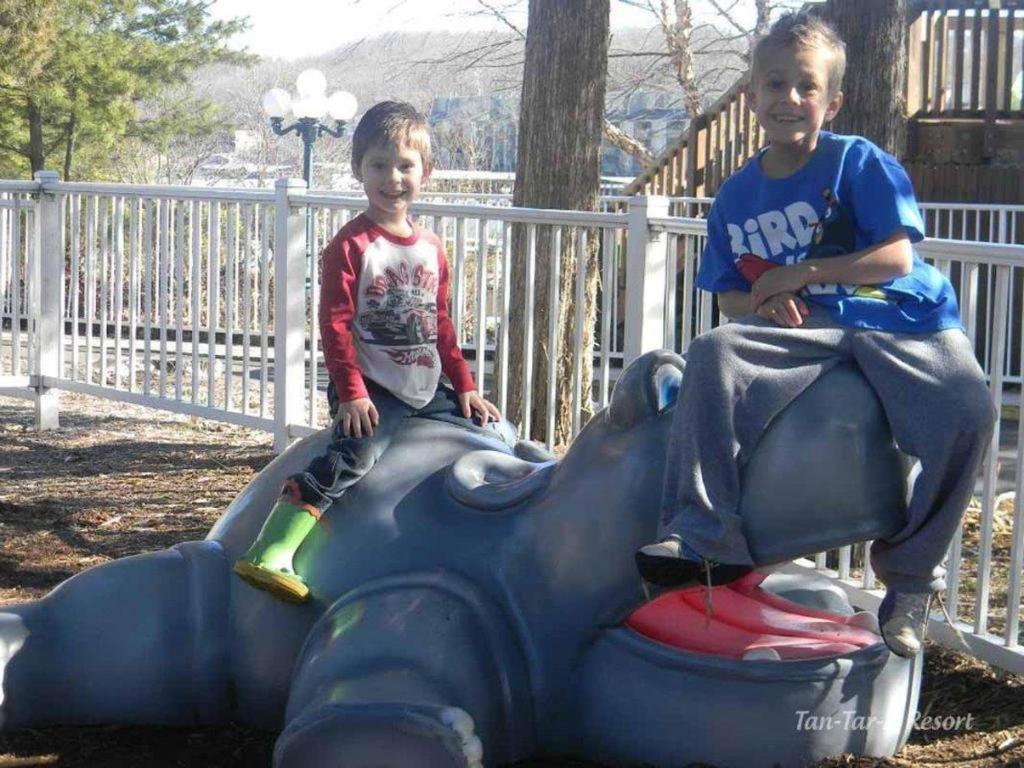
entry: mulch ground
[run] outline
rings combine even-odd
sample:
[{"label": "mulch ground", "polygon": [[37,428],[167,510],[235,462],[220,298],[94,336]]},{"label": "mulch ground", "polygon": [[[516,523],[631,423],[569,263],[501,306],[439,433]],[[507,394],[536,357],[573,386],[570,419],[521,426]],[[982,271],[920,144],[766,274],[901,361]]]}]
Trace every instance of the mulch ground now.
[{"label": "mulch ground", "polygon": [[[245,483],[273,458],[268,434],[65,393],[62,399],[62,429],[41,434],[32,431],[32,407],[25,401],[0,397],[0,604],[37,598],[78,571],[108,560],[165,547],[181,541],[201,539]],[[936,721],[962,719],[959,729],[915,730],[908,745],[893,759],[838,757],[820,763],[818,768],[927,766],[1024,767],[1024,681],[957,653],[929,647],[919,710]],[[61,727],[0,734],[0,766],[36,766],[141,768],[270,766],[275,734],[235,725],[191,730],[149,727]],[[520,763],[516,768],[598,768],[595,764],[561,757]]]}]

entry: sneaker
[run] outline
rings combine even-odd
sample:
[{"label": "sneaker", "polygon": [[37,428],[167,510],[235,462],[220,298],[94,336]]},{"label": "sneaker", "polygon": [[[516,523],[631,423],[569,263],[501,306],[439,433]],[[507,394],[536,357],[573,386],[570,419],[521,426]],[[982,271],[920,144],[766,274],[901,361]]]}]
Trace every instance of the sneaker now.
[{"label": "sneaker", "polygon": [[673,536],[640,548],[635,554],[635,559],[638,570],[645,581],[661,586],[679,588],[702,585],[707,586],[718,586],[730,583],[746,575],[752,570],[751,566],[720,563],[701,557],[684,545],[681,540]]},{"label": "sneaker", "polygon": [[882,638],[891,651],[899,656],[907,658],[913,657],[921,651],[926,634],[932,593],[906,593],[893,590],[888,590],[878,610],[878,616]]}]

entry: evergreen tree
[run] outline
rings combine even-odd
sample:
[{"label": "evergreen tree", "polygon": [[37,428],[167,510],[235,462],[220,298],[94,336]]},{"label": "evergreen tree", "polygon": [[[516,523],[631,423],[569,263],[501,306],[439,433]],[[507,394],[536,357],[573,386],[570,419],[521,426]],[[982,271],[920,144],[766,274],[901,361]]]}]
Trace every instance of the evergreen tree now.
[{"label": "evergreen tree", "polygon": [[[227,49],[227,41],[246,26],[245,20],[216,21],[209,19],[208,0],[33,0],[0,0],[0,42],[8,43],[0,68],[0,171],[6,176],[30,174],[45,167],[62,167],[65,180],[77,175],[102,176],[113,146],[127,134],[144,134],[147,130],[135,107],[141,99],[152,97],[167,86],[183,83],[196,68],[212,62],[246,62],[249,56]],[[174,132],[176,118],[184,125],[189,115],[164,115],[159,132],[162,137]]]}]

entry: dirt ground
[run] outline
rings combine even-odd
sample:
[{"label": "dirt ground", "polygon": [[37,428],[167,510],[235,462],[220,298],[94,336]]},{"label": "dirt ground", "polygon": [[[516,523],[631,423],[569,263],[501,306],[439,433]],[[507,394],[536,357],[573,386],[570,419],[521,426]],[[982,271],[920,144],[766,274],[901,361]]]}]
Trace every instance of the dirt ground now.
[{"label": "dirt ground", "polygon": [[[272,459],[271,442],[267,434],[66,393],[62,398],[62,429],[40,435],[32,430],[32,406],[27,402],[0,397],[0,604],[36,598],[80,570],[118,557],[158,549],[184,540],[201,539],[226,506],[249,479]],[[920,711],[941,721],[948,715],[962,719],[960,728],[914,731],[909,744],[894,759],[880,760],[839,757],[820,763],[820,768],[887,766],[1024,766],[1024,679],[1003,674],[960,654],[929,647]],[[0,734],[0,766],[125,767],[256,767],[269,765],[275,734],[233,726],[189,730],[147,727],[50,728]],[[570,759],[552,758],[519,764],[517,768],[568,766],[596,768],[595,764]]]}]

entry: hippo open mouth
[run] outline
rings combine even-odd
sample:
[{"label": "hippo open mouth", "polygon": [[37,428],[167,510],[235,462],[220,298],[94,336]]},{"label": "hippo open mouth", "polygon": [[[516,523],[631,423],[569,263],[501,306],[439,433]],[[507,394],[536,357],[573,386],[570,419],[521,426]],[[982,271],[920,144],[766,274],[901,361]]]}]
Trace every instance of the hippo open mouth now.
[{"label": "hippo open mouth", "polygon": [[691,653],[746,660],[785,661],[841,656],[878,644],[877,622],[872,614],[860,613],[848,617],[804,606],[776,595],[760,586],[766,575],[754,572],[731,585],[713,588],[709,591],[700,586],[668,592],[634,611],[625,621],[625,625],[638,634],[665,645]]}]

